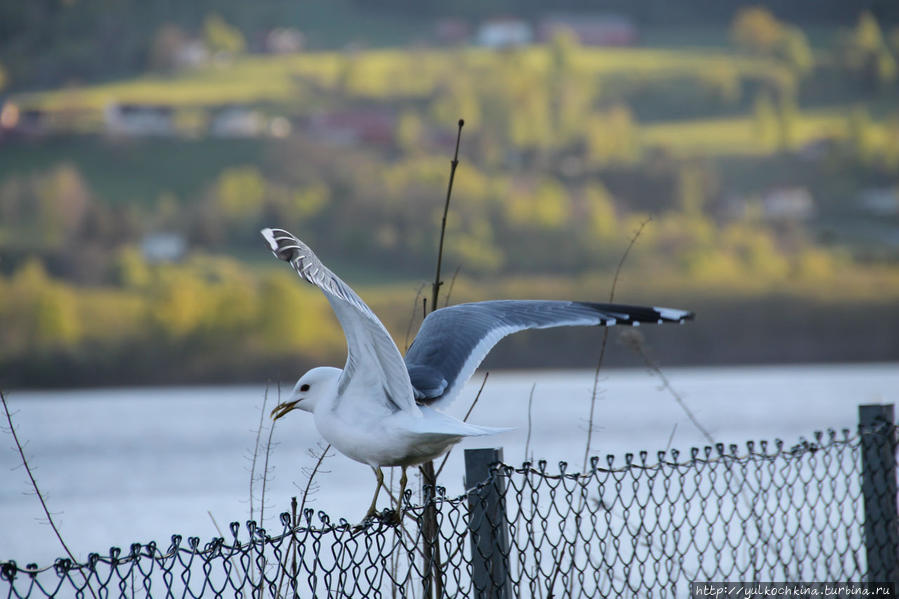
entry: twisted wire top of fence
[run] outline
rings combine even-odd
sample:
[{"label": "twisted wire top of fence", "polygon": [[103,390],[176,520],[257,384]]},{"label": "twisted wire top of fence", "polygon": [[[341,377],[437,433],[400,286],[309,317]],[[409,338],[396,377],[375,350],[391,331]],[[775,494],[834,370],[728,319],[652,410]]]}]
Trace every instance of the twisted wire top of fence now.
[{"label": "twisted wire top of fence", "polygon": [[[135,543],[126,551],[111,547],[107,556],[92,552],[82,564],[59,558],[52,566],[20,565],[13,561],[0,563],[0,582],[15,597],[102,596],[312,596],[423,597],[425,593],[450,596],[554,596],[615,596],[633,593],[650,596],[682,596],[692,580],[855,580],[867,576],[862,454],[869,440],[892,448],[881,470],[895,472],[895,425],[887,423],[875,428],[820,432],[791,445],[779,440],[691,448],[687,453],[674,450],[625,454],[623,461],[612,456],[592,458],[587,472],[575,473],[562,461],[553,469],[544,461],[516,466],[495,464],[488,479],[457,498],[438,488],[434,502],[439,523],[430,554],[438,565],[423,563],[423,506],[412,505],[410,490],[404,496],[405,514],[400,527],[375,519],[360,527],[311,509],[280,515],[280,530],[273,533],[252,522],[230,524],[230,538],[215,538],[203,544],[198,537],[173,536],[167,545]],[[484,528],[482,508],[488,490],[501,499],[500,507]],[[476,542],[485,529],[504,540],[495,556]],[[472,573],[486,562],[491,568],[490,591]],[[420,585],[435,570],[439,579],[428,589]]]}]

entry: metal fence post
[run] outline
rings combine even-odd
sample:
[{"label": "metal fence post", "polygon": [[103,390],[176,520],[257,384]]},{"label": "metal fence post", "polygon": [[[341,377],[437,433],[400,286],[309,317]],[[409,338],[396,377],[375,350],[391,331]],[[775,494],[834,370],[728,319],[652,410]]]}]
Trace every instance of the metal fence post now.
[{"label": "metal fence post", "polygon": [[500,477],[494,478],[492,482],[480,488],[475,487],[488,480],[490,466],[503,461],[503,448],[489,449],[465,449],[466,473],[464,483],[468,496],[470,518],[469,525],[471,548],[472,578],[475,594],[478,599],[511,599],[511,588],[509,566],[509,535],[505,507],[505,480]]},{"label": "metal fence post", "polygon": [[869,582],[892,582],[899,585],[899,514],[897,514],[896,445],[893,404],[880,405],[863,405],[859,407],[860,440],[862,464],[862,492],[864,500],[864,530]]}]

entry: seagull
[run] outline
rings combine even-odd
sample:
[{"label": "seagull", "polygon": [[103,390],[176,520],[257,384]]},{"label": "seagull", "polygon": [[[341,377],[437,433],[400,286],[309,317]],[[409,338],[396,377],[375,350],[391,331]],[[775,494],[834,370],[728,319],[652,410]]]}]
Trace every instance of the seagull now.
[{"label": "seagull", "polygon": [[444,413],[494,345],[507,335],[524,330],[567,326],[638,325],[642,323],[681,323],[694,318],[692,312],[677,309],[570,301],[527,300],[501,300],[459,304],[432,311],[424,320],[404,358],[379,318],[349,286],[323,264],[306,244],[284,229],[267,228],[260,231],[276,257],[290,264],[303,280],[321,289],[330,304],[346,336],[347,358],[344,368],[315,367],[300,377],[286,401],[277,405],[270,416],[276,421],[295,409],[312,413],[316,427],[323,438],[344,455],[373,469],[377,482],[374,495],[363,521],[377,514],[376,503],[384,482],[382,467],[402,468],[395,520],[400,518],[400,504],[407,482],[407,468],[438,458],[463,438],[504,432],[511,429],[479,426],[463,422]]}]

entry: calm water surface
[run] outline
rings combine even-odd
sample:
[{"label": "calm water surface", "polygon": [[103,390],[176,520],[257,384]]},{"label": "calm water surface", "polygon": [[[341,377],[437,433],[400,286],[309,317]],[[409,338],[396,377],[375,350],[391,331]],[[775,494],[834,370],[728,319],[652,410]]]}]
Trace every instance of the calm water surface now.
[{"label": "calm water surface", "polygon": [[[210,514],[224,531],[228,522],[248,520],[251,460],[265,392],[263,385],[180,388],[144,388],[8,393],[19,437],[27,442],[26,453],[67,543],[80,558],[92,551],[106,553],[109,547],[154,540],[166,546],[172,533],[198,536],[204,541],[219,535]],[[856,426],[858,404],[899,402],[899,364],[665,370],[671,384],[715,439],[728,443],[780,437],[790,444],[816,430]],[[583,461],[593,375],[592,371],[492,373],[470,420],[478,424],[517,427],[515,431],[462,443],[462,447],[503,446],[507,463],[523,462],[528,431],[528,397],[534,384],[529,455],[555,463],[565,459],[578,471]],[[654,374],[640,370],[607,371],[600,380],[592,453],[602,455],[677,447],[683,449],[707,442]],[[0,457],[0,560],[46,564],[62,553],[32,493],[9,434],[3,432]],[[296,412],[280,422],[273,433],[264,523],[271,529],[280,530],[276,514],[288,510],[291,496],[301,495],[306,479],[302,469],[314,465],[309,452],[321,440],[308,414]],[[369,468],[338,455],[327,459],[309,506],[357,522],[367,507],[375,482]],[[455,451],[440,478],[450,495],[462,492],[462,454]],[[478,373],[450,411],[460,417],[470,405],[484,374]],[[270,390],[266,413],[274,406],[276,391]],[[259,483],[254,506],[258,520]]]}]

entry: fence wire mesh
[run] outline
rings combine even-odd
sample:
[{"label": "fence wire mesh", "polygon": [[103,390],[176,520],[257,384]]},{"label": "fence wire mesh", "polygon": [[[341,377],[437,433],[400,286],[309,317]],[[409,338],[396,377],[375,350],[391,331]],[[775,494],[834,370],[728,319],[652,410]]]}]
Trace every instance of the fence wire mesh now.
[{"label": "fence wire mesh", "polygon": [[[544,462],[492,466],[489,478],[461,497],[448,497],[438,487],[436,500],[437,534],[432,541],[432,564],[424,563],[423,506],[411,505],[411,491],[404,498],[406,510],[401,527],[374,520],[361,527],[309,510],[299,514],[281,514],[279,531],[268,531],[251,522],[230,525],[230,537],[208,541],[174,535],[168,544],[133,544],[126,552],[113,547],[107,555],[91,554],[83,564],[61,559],[50,567],[21,566],[12,561],[0,564],[0,584],[8,597],[615,597],[689,597],[689,583],[696,580],[865,581],[869,575],[865,530],[879,530],[867,543],[883,543],[883,552],[895,552],[896,518],[865,524],[865,505],[885,492],[895,507],[895,429],[892,423],[858,433],[828,431],[790,446],[780,441],[712,446],[681,453],[676,450],[593,459],[586,473],[572,473],[564,462],[553,468]],[[889,448],[881,465],[862,458],[870,445]],[[893,477],[892,487],[870,483]],[[500,507],[490,512],[489,501]]]}]

